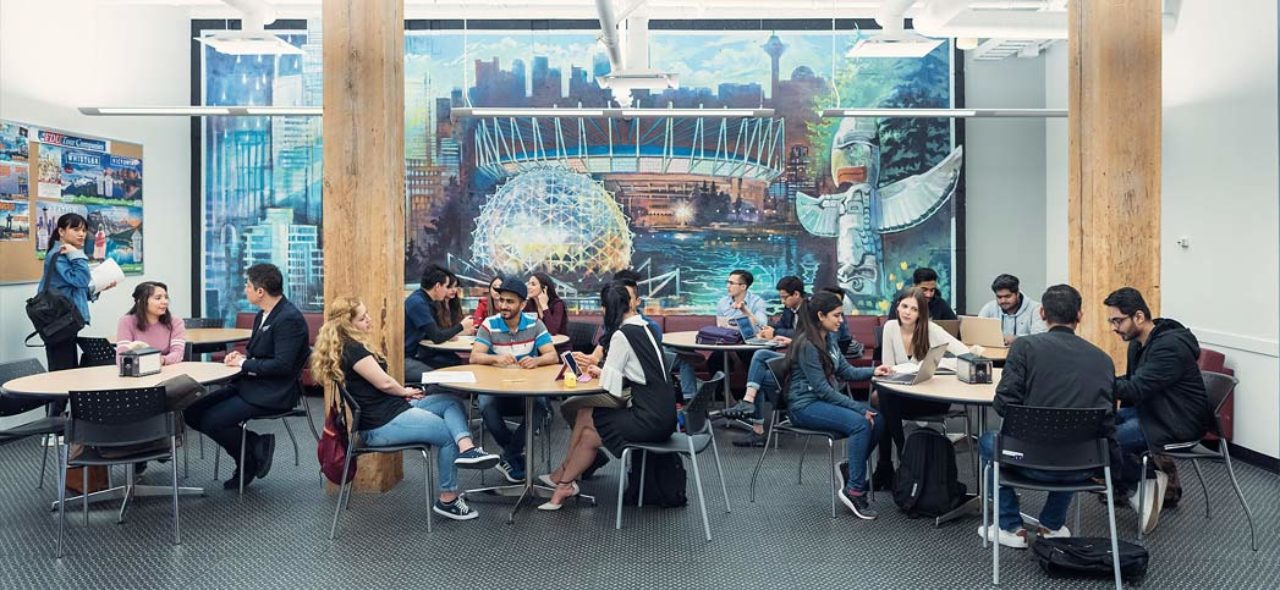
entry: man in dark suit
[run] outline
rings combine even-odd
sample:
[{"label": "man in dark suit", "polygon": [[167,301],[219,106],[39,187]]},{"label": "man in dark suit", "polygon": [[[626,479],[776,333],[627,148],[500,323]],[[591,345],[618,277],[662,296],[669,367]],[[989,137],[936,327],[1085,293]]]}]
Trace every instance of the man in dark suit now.
[{"label": "man in dark suit", "polygon": [[[1054,285],[1044,292],[1040,314],[1048,328],[1048,332],[1016,338],[1010,347],[994,401],[994,411],[1003,416],[1010,405],[1056,408],[1114,408],[1113,394],[1114,365],[1108,354],[1074,333],[1081,317],[1081,297],[1077,290],[1067,285]],[[1008,547],[1023,549],[1027,547],[1027,532],[1023,527],[1017,496],[1014,490],[1002,487],[999,491],[999,532],[993,535],[980,526],[979,534]],[[1069,492],[1050,492],[1040,514],[1039,538],[1067,537],[1072,533],[1064,526],[1073,493]],[[1022,474],[1029,478],[1050,482],[1076,482],[1085,480],[1095,474],[1088,472],[1056,472],[1023,470]],[[979,443],[984,462],[989,462],[993,454],[994,433],[986,433]],[[1107,432],[1113,432],[1113,424],[1108,423]]]},{"label": "man in dark suit", "polygon": [[[192,404],[184,413],[187,426],[210,437],[238,463],[240,455],[240,423],[251,418],[285,412],[295,407],[300,391],[298,379],[309,353],[307,324],[301,312],[283,296],[283,280],[280,270],[272,264],[257,264],[248,269],[244,292],[249,302],[262,310],[255,316],[252,334],[244,354],[234,350],[225,357],[225,364],[240,368],[241,372],[234,382]],[[243,476],[245,486],[255,478],[264,477],[270,469],[275,445],[274,435],[260,435],[250,431],[246,436],[245,465],[238,465],[231,478],[224,483],[224,489],[235,489]]]}]

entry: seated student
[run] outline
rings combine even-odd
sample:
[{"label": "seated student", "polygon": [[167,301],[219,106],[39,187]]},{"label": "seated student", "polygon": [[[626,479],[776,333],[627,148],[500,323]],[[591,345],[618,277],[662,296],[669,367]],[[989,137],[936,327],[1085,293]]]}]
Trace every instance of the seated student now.
[{"label": "seated student", "polygon": [[526,284],[529,297],[524,312],[533,314],[537,319],[542,321],[552,335],[567,335],[568,316],[564,302],[556,293],[555,283],[547,273],[533,273],[528,279]]},{"label": "seated student", "polygon": [[[716,325],[734,326],[737,319],[746,318],[758,331],[769,325],[764,300],[749,290],[754,281],[753,275],[747,270],[738,269],[731,271],[726,282],[727,294],[716,303]],[[687,399],[693,396],[697,388],[697,378],[694,365],[679,357],[675,365],[679,375],[682,394]],[[713,351],[707,359],[708,365],[717,368],[724,365],[724,351]],[[737,356],[741,362],[750,363],[752,351],[738,351]]]},{"label": "seated student", "polygon": [[[1049,328],[1048,332],[1019,338],[1012,343],[996,393],[994,408],[1002,417],[1011,405],[1053,408],[1113,408],[1113,400],[1111,392],[1114,366],[1108,354],[1074,333],[1081,318],[1081,295],[1069,285],[1055,285],[1046,290],[1039,315]],[[997,497],[999,530],[996,539],[981,525],[978,534],[1007,547],[1025,549],[1028,545],[1027,532],[1023,526],[1018,497],[1013,489],[1001,487]],[[1072,533],[1064,526],[1073,492],[1050,492],[1040,513],[1037,538],[1069,537]],[[1058,472],[1021,469],[1021,474],[1029,478],[1046,482],[1069,483],[1085,481],[1096,473],[1092,472]],[[993,455],[995,432],[987,432],[980,439],[980,452],[985,466]]]},{"label": "seated student", "polygon": [[488,317],[496,312],[496,306],[497,288],[502,285],[502,276],[495,276],[490,282],[485,296],[480,297],[477,307],[471,316],[476,326],[480,324]]},{"label": "seated student", "polygon": [[796,318],[800,305],[806,298],[803,281],[799,277],[793,276],[785,276],[777,283],[776,287],[783,309],[777,321],[771,323],[760,330],[760,336],[766,338],[783,337],[789,340],[793,336],[796,326]]},{"label": "seated student", "polygon": [[[899,301],[896,309],[898,318],[889,320],[883,327],[882,348],[882,364],[889,367],[905,363],[917,363],[922,360],[931,347],[945,344],[949,353],[956,355],[967,353],[972,350],[940,326],[930,321],[930,308],[924,288],[912,287]],[[893,469],[890,442],[901,452],[905,439],[902,419],[911,417],[942,414],[949,410],[950,404],[946,402],[933,402],[896,395],[882,388],[875,388],[876,403],[885,416],[887,440],[883,439],[875,475],[875,488],[884,489],[892,486]],[[973,351],[981,351],[981,347],[974,346]]]},{"label": "seated student", "polygon": [[[280,270],[272,264],[260,263],[247,269],[244,294],[249,303],[262,310],[254,318],[252,333],[244,354],[234,350],[223,359],[226,365],[240,368],[240,374],[234,382],[194,402],[184,413],[187,426],[211,438],[236,461],[240,460],[241,422],[254,417],[276,414],[295,408],[300,390],[298,379],[308,354],[308,327],[302,314],[283,294],[283,279]],[[259,435],[249,430],[246,437],[245,465],[238,464],[230,479],[224,482],[224,489],[236,489],[242,476],[246,486],[255,478],[265,478],[271,467],[275,441],[274,434]]]},{"label": "seated student", "polygon": [[[744,398],[735,405],[723,411],[720,415],[732,419],[743,419],[752,416],[752,433],[732,441],[735,446],[746,447],[761,447],[765,441],[762,403],[765,398],[757,396],[763,387],[775,391],[777,386],[767,366],[769,360],[783,355],[775,350],[758,350],[753,352],[748,367],[748,377]],[[760,337],[773,338],[782,346],[788,345],[797,328],[797,319],[800,308],[807,299],[802,279],[795,276],[786,276],[779,280],[776,286],[783,308],[779,318],[761,330]]]},{"label": "seated student", "polygon": [[[1149,532],[1157,525],[1167,486],[1176,485],[1175,473],[1155,472],[1155,480],[1141,478],[1137,456],[1151,448],[1161,448],[1167,444],[1200,440],[1212,422],[1212,411],[1198,364],[1200,350],[1197,339],[1191,331],[1175,320],[1167,318],[1154,318],[1141,293],[1129,286],[1113,291],[1103,302],[1113,331],[1128,343],[1126,374],[1115,379],[1114,397],[1124,406],[1116,414],[1116,440],[1128,464],[1121,482],[1126,491],[1131,491],[1143,479],[1147,501],[1142,519],[1144,531]],[[1130,504],[1136,508],[1139,500],[1136,494],[1130,497]]]},{"label": "seated student", "polygon": [[835,334],[843,319],[843,303],[834,295],[825,292],[815,294],[804,307],[800,327],[787,354],[790,371],[787,395],[788,413],[793,423],[799,427],[839,432],[848,436],[847,449],[848,459],[846,484],[839,491],[839,498],[858,518],[870,520],[877,518],[877,512],[871,508],[864,492],[866,485],[865,465],[883,427],[883,419],[865,403],[853,400],[835,387],[837,380],[847,382],[868,380],[874,375],[886,375],[891,372],[888,366],[880,366],[875,369],[851,367],[837,346]]},{"label": "seated student", "polygon": [[993,282],[991,287],[996,298],[983,306],[977,315],[983,318],[1000,319],[1005,344],[1009,345],[1016,337],[1046,332],[1047,328],[1039,313],[1040,304],[1020,293],[1020,280],[1015,276],[1001,273]]},{"label": "seated student", "polygon": [[605,447],[618,457],[627,443],[665,442],[676,429],[675,395],[670,382],[670,368],[664,366],[662,349],[656,336],[636,311],[633,295],[625,284],[615,281],[603,289],[601,296],[604,309],[607,350],[603,366],[593,365],[587,369],[608,393],[595,396],[603,401],[577,404],[568,451],[562,464],[550,474],[539,477],[543,482],[556,485],[555,493],[547,502],[539,506],[539,510],[558,510],[567,499],[579,492],[576,480],[596,462],[598,447]]},{"label": "seated student", "polygon": [[442,313],[442,305],[447,308],[451,282],[456,283],[456,278],[447,270],[437,265],[430,265],[425,270],[418,288],[405,299],[405,380],[412,383],[420,382],[423,373],[438,368],[459,365],[461,361],[455,353],[423,347],[420,343],[423,339],[437,343],[443,343],[460,334],[471,335],[475,333],[475,322],[469,317],[459,317],[455,319],[451,314]]},{"label": "seated student", "polygon": [[[542,322],[521,312],[527,301],[526,283],[512,277],[506,277],[498,289],[497,308],[498,314],[485,320],[478,330],[470,359],[473,364],[505,366],[517,365],[525,370],[559,362],[551,337]],[[520,397],[480,395],[478,401],[485,427],[503,449],[502,461],[496,467],[510,483],[521,483],[526,477],[524,455],[525,429],[534,426],[522,423],[514,434],[507,426],[504,416],[523,415],[524,401]],[[547,402],[540,398],[535,405],[534,420],[540,423],[547,410]]]},{"label": "seated student", "polygon": [[889,319],[898,319],[898,303],[905,294],[909,292],[911,288],[921,288],[927,302],[929,317],[935,320],[955,320],[959,318],[945,300],[938,292],[938,274],[933,268],[922,267],[915,270],[912,277],[912,287],[901,291],[897,295],[891,305]]},{"label": "seated student", "polygon": [[117,364],[121,355],[139,344],[161,351],[161,364],[168,365],[181,362],[185,359],[186,332],[183,320],[172,316],[169,310],[169,300],[166,284],[154,281],[144,281],[135,288],[133,294],[134,305],[117,323],[116,340]]},{"label": "seated student", "polygon": [[[631,294],[637,313],[654,333],[656,338],[661,342],[663,334],[661,326],[654,320],[644,315],[641,309],[643,302],[638,295],[638,284],[641,277],[635,270],[625,269],[614,273],[612,280],[625,286]],[[588,354],[577,352],[572,353],[575,359],[582,367],[593,365],[598,365],[603,361],[606,342],[603,325],[598,328],[594,337],[595,347],[592,353]]]},{"label": "seated student", "polygon": [[447,289],[445,299],[437,303],[437,319],[441,328],[448,329],[458,325],[462,325],[465,318],[471,317],[463,310],[462,301],[460,296],[461,288],[459,279],[455,273],[446,270],[448,277]]},{"label": "seated student", "polygon": [[458,398],[446,394],[424,395],[423,390],[403,386],[386,372],[387,363],[368,336],[372,321],[364,304],[354,297],[338,297],[327,305],[324,324],[320,328],[311,362],[312,373],[320,381],[342,384],[361,409],[360,423],[355,425],[366,444],[380,446],[427,443],[436,448],[440,493],[432,508],[435,513],[456,520],[467,520],[479,516],[459,497],[456,473],[458,467],[481,469],[492,467],[500,458],[474,445],[468,427],[466,411]]}]

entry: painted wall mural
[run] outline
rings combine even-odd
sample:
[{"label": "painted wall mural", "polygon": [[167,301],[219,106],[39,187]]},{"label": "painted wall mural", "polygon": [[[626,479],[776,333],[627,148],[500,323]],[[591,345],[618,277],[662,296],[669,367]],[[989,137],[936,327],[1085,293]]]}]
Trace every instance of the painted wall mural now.
[{"label": "painted wall mural", "polygon": [[[431,261],[447,264],[478,292],[491,274],[547,271],[558,280],[571,308],[593,309],[599,285],[619,268],[634,267],[646,278],[641,290],[647,304],[671,311],[706,312],[723,293],[726,271],[742,267],[756,274],[756,291],[768,297],[779,277],[795,273],[814,286],[841,284],[851,293],[847,305],[853,313],[883,314],[888,299],[918,265],[938,269],[944,294],[951,290],[955,193],[962,159],[947,119],[823,119],[820,110],[832,107],[946,107],[951,105],[952,51],[946,43],[922,59],[849,59],[842,57],[862,35],[855,31],[653,31],[650,36],[651,68],[680,74],[681,87],[639,96],[641,107],[768,107],[776,113],[769,119],[678,118],[605,120],[570,117],[452,119],[451,109],[463,106],[549,107],[606,106],[609,96],[595,82],[611,68],[592,31],[406,31],[406,277],[411,283]],[[318,119],[209,118],[204,127],[204,314],[230,318],[247,307],[240,295],[244,267],[269,260],[286,269],[286,291],[304,310],[322,307],[320,124]],[[320,104],[320,31],[299,31],[286,39],[306,51],[302,56],[229,56],[202,49],[205,104],[310,105]]]}]

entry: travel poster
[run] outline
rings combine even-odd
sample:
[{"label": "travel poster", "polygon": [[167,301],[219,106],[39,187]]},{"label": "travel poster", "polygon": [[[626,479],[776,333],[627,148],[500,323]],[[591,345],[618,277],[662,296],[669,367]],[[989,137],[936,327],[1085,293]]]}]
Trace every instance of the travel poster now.
[{"label": "travel poster", "polygon": [[62,148],[61,197],[65,200],[84,203],[102,203],[109,202],[108,198],[102,196],[99,191],[103,190],[104,165],[107,155],[74,149]]},{"label": "travel poster", "polygon": [[63,189],[62,180],[62,148],[49,145],[41,145],[39,149],[39,155],[37,167],[38,181],[38,189],[37,196],[43,198],[61,198]]},{"label": "travel poster", "polygon": [[29,177],[27,164],[18,162],[0,161],[0,199],[29,200]]},{"label": "travel poster", "polygon": [[[59,201],[38,200],[35,203],[36,242],[35,249],[37,259],[44,260],[50,237],[56,234],[57,219],[66,213],[75,213],[88,218],[88,208],[82,204],[66,203]],[[46,146],[42,146],[42,155]]]},{"label": "travel poster", "polygon": [[27,162],[29,154],[28,128],[12,123],[0,122],[0,161],[15,162]]},{"label": "travel poster", "polygon": [[87,218],[89,226],[84,250],[92,263],[99,263],[109,259],[113,260],[128,274],[136,274],[142,272],[142,209],[138,207],[87,205]]},{"label": "travel poster", "polygon": [[142,160],[138,158],[113,155],[108,155],[101,179],[98,192],[99,196],[115,200],[123,200],[132,201],[131,206],[140,205],[142,198]]},{"label": "travel poster", "polygon": [[0,241],[23,241],[30,238],[30,227],[29,204],[27,200],[0,200]]}]

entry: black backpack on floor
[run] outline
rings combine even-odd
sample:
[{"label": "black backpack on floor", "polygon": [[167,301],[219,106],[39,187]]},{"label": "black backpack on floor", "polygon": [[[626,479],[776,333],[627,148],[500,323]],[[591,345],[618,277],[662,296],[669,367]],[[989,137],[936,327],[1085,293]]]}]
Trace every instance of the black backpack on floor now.
[{"label": "black backpack on floor", "polygon": [[[688,502],[686,493],[687,475],[682,459],[678,454],[655,454],[648,455],[644,477],[644,505],[668,508],[686,506]],[[624,494],[624,502],[629,505],[635,505],[639,491],[641,464],[644,460],[639,451],[635,451],[635,455],[631,456],[627,487]]]},{"label": "black backpack on floor", "polygon": [[894,500],[899,509],[911,518],[926,517],[937,517],[950,511],[965,501],[966,486],[958,481],[954,450],[951,442],[945,435],[928,428],[922,428],[911,433],[906,439],[900,458],[901,462],[895,477]]},{"label": "black backpack on floor", "polygon": [[[1031,546],[1034,557],[1044,572],[1052,576],[1077,577],[1095,577],[1110,578],[1114,575],[1109,538],[1064,538],[1038,539]],[[1121,575],[1124,580],[1135,581],[1145,576],[1149,560],[1149,553],[1143,546],[1118,540]]]}]

